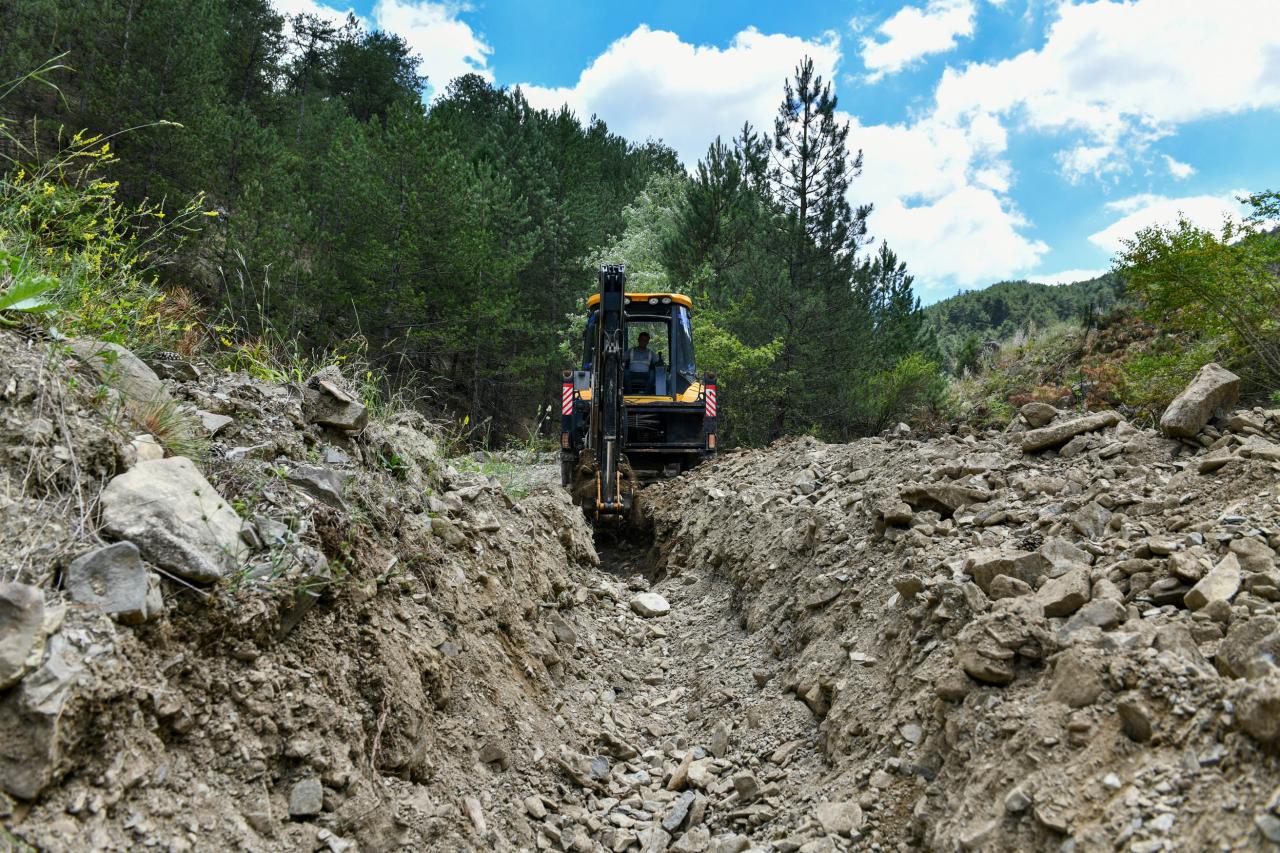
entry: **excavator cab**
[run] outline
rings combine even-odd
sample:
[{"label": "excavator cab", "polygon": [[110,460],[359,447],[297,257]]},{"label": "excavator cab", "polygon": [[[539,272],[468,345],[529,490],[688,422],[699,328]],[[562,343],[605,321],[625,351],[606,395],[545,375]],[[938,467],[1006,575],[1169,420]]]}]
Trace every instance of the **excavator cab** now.
[{"label": "excavator cab", "polygon": [[692,326],[692,301],[682,294],[625,292],[625,271],[617,264],[600,270],[601,291],[588,298],[581,368],[563,374],[561,447],[562,481],[596,521],[617,520],[627,515],[641,478],[675,474],[693,467],[716,451],[716,388],[713,376],[700,374],[696,364]]}]

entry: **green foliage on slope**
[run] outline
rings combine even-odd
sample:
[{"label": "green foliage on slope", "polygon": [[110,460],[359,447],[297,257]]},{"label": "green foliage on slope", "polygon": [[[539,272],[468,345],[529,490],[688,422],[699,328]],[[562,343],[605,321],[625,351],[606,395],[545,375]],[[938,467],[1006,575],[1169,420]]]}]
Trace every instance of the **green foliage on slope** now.
[{"label": "green foliage on slope", "polygon": [[113,160],[98,175],[122,206],[173,218],[203,192],[216,219],[207,219],[178,262],[159,270],[161,286],[186,288],[220,310],[250,337],[292,342],[302,351],[321,351],[356,334],[367,339],[376,374],[392,385],[409,380],[475,422],[517,432],[553,390],[564,317],[593,278],[588,257],[621,226],[621,212],[655,172],[676,169],[674,153],[658,143],[631,144],[597,121],[531,108],[519,93],[496,89],[477,76],[431,82],[445,91],[428,106],[411,50],[397,36],[300,17],[286,21],[267,0],[197,0],[141,3],[18,1],[0,4],[6,47],[0,54],[0,80],[17,79],[55,54],[71,69],[48,75],[56,86],[22,85],[0,105],[14,140],[25,140],[25,152],[0,139],[0,153],[37,165],[62,148],[58,138],[83,129],[112,136]]},{"label": "green foliage on slope", "polygon": [[1065,285],[1049,285],[1023,281],[1000,282],[982,290],[964,292],[924,308],[924,312],[936,334],[952,371],[958,374],[977,365],[984,343],[1010,339],[1017,333],[1047,328],[1063,321],[1084,325],[1115,307],[1122,299],[1120,281],[1112,272],[1097,278]]}]

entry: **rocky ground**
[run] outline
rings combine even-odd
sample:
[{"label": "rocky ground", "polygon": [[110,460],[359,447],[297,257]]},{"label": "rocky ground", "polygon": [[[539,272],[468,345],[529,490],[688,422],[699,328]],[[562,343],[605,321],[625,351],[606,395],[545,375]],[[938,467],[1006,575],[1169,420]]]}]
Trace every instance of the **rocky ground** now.
[{"label": "rocky ground", "polygon": [[802,439],[732,455],[643,493],[651,530],[597,541],[556,483],[555,460],[518,455],[442,459],[432,427],[413,413],[370,415],[334,370],[296,386],[79,344],[50,346],[0,331],[0,780],[5,838],[16,849],[326,850],[805,851],[941,849],[1259,849],[1280,839],[1280,676],[1274,666],[1280,643],[1280,412],[1234,409],[1234,378],[1209,367],[1156,431],[1135,428],[1112,413],[1081,415],[1031,403],[1007,431],[919,439],[909,432],[837,446]]}]

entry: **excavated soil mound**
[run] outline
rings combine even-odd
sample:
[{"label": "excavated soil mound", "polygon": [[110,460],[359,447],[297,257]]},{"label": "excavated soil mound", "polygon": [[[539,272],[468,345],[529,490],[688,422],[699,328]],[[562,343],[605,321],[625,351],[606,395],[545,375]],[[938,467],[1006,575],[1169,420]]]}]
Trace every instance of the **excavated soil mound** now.
[{"label": "excavated soil mound", "polygon": [[[105,370],[71,348],[0,334],[0,780],[5,838],[14,848],[58,850],[533,850],[704,853],[914,849],[1075,850],[1257,849],[1280,839],[1280,614],[1280,412],[1236,412],[1177,442],[1131,427],[1112,414],[1079,417],[1040,407],[1002,434],[881,438],[834,446],[801,439],[730,455],[642,493],[648,530],[596,541],[548,466],[530,466],[510,493],[476,460],[443,460],[430,425],[412,413],[372,418],[335,370],[286,385],[116,352]],[[133,417],[127,394],[160,392],[206,439],[159,448],[140,430],[173,431],[164,419]]]}]

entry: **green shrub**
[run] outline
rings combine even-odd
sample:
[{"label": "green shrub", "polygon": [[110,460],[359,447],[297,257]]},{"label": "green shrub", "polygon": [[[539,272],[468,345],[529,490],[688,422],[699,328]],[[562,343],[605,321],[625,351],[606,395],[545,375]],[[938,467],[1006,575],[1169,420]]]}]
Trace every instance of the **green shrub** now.
[{"label": "green shrub", "polygon": [[1192,332],[1204,340],[1222,339],[1233,363],[1272,387],[1280,382],[1280,278],[1280,240],[1270,230],[1280,194],[1269,191],[1244,198],[1254,212],[1241,224],[1228,219],[1217,233],[1197,227],[1183,216],[1174,227],[1153,226],[1140,230],[1115,259],[1115,268],[1125,281],[1129,291],[1139,299],[1149,319],[1167,328]]},{"label": "green shrub", "polygon": [[1150,350],[1134,354],[1123,363],[1125,379],[1122,394],[1123,402],[1148,416],[1157,417],[1194,377],[1202,366],[1221,357],[1221,343],[1218,339],[1202,340],[1188,346],[1183,342],[1170,338],[1165,338]]}]

